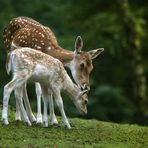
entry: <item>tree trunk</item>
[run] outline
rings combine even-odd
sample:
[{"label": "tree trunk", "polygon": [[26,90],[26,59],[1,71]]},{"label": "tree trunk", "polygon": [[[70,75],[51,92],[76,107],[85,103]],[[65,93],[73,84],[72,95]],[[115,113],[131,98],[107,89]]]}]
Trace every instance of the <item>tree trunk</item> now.
[{"label": "tree trunk", "polygon": [[136,20],[131,11],[129,5],[128,0],[120,0],[119,2],[120,14],[120,18],[122,18],[122,24],[125,30],[126,36],[127,37],[126,40],[127,45],[126,46],[126,53],[128,57],[129,62],[132,72],[132,81],[130,82],[132,87],[132,93],[131,91],[134,100],[136,100],[133,102],[137,102],[137,103],[139,110],[145,117],[148,116],[148,100],[146,94],[146,90],[147,88],[146,83],[146,79],[144,73],[144,68],[142,62],[142,58],[141,39],[141,32],[138,30],[143,28],[142,27],[140,23]]}]

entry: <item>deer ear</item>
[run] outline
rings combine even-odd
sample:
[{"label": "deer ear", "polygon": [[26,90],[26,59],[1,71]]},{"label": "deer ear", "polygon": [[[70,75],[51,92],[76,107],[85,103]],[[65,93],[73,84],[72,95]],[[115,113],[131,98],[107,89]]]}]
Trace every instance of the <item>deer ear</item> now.
[{"label": "deer ear", "polygon": [[97,48],[99,49],[92,50],[88,52],[91,57],[91,59],[94,59],[104,51],[104,48]]},{"label": "deer ear", "polygon": [[86,90],[84,90],[80,92],[79,97],[80,97],[87,93],[89,91]]},{"label": "deer ear", "polygon": [[80,53],[83,46],[83,42],[81,36],[78,36],[75,42],[75,53],[78,54]]}]

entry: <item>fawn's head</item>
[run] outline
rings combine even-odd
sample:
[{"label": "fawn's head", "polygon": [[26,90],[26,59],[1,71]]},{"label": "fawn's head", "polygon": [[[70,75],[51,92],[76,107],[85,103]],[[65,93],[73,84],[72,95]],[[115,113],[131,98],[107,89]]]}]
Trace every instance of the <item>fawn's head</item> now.
[{"label": "fawn's head", "polygon": [[76,107],[81,114],[87,114],[87,107],[88,101],[87,90],[82,90],[84,91],[80,91],[78,94],[78,96],[76,96],[76,100],[75,98],[74,103]]}]

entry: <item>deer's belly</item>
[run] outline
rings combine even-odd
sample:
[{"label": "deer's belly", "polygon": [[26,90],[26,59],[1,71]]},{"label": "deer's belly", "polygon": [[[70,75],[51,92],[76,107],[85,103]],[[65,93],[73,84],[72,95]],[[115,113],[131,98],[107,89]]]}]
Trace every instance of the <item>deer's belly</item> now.
[{"label": "deer's belly", "polygon": [[53,74],[52,70],[48,70],[47,67],[45,67],[41,65],[37,64],[39,65],[36,65],[36,66],[33,73],[32,74],[31,78],[30,76],[30,81],[36,82],[40,82],[45,83],[49,82],[49,79]]}]

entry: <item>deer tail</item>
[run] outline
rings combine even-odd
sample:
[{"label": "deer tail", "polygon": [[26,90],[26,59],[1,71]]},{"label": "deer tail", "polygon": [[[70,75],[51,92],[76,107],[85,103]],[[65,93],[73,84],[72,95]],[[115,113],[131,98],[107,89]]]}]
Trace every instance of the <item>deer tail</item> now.
[{"label": "deer tail", "polygon": [[5,64],[7,73],[9,75],[12,69],[12,58],[11,60],[12,56],[11,52],[10,51],[7,55],[6,62],[6,66]]}]

